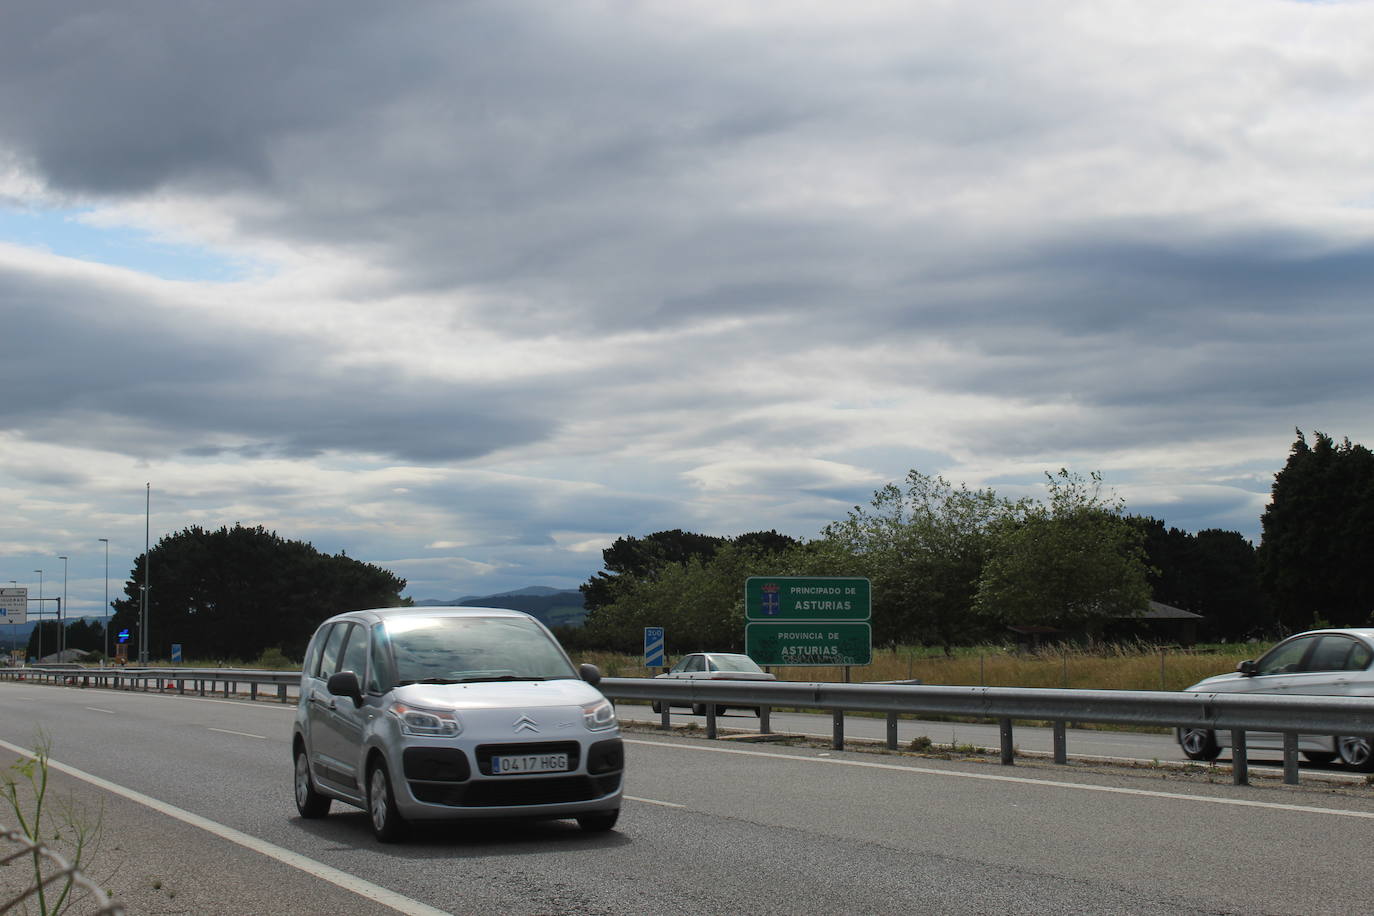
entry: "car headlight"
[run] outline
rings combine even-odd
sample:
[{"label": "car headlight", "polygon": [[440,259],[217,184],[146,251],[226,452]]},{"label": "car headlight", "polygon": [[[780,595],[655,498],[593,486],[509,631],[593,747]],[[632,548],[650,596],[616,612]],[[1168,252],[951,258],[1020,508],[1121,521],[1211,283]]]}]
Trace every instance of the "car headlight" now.
[{"label": "car headlight", "polygon": [[462,729],[460,721],[455,711],[424,708],[394,702],[387,712],[398,720],[402,733],[409,736],[426,737],[454,737],[461,733]]},{"label": "car headlight", "polygon": [[601,731],[615,728],[618,724],[614,709],[609,701],[603,699],[591,703],[585,704],[582,709],[586,726],[590,731]]}]

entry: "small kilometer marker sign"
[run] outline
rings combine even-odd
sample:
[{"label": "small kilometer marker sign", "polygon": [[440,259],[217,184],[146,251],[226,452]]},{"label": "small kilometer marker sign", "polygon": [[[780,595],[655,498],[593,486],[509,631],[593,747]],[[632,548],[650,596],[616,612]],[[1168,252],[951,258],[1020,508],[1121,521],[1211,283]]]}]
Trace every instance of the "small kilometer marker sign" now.
[{"label": "small kilometer marker sign", "polygon": [[665,631],[663,627],[646,627],[644,631],[645,649],[645,668],[665,667]]}]

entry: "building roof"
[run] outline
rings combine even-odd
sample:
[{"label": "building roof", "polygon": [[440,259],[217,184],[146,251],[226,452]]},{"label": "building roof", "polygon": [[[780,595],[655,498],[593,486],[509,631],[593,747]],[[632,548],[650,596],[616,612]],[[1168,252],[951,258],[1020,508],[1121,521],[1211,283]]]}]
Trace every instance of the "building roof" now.
[{"label": "building roof", "polygon": [[1203,615],[1198,614],[1151,600],[1149,606],[1139,619],[1202,619]]}]

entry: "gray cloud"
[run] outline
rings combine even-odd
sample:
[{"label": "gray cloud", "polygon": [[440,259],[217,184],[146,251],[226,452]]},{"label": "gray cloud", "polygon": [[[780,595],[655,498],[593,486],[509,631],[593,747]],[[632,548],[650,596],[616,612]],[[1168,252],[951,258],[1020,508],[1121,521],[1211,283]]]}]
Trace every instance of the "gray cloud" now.
[{"label": "gray cloud", "polygon": [[[99,506],[124,479],[163,475],[169,524],[261,521],[361,555],[409,563],[438,590],[460,575],[511,585],[585,577],[596,554],[568,540],[683,526],[725,534],[769,526],[806,536],[912,466],[956,480],[1111,461],[1125,479],[1150,481],[1152,504],[1200,526],[1253,513],[1252,469],[1282,463],[1289,431],[1300,424],[1368,440],[1374,225],[1365,136],[1374,107],[1370,64],[1337,39],[1368,26],[1369,7],[1225,4],[1205,12],[1180,2],[1128,23],[1109,11],[1026,3],[879,11],[586,3],[306,2],[58,4],[18,0],[0,29],[0,200],[93,210],[116,228],[123,220],[265,265],[264,276],[236,284],[165,283],[10,250],[0,269],[0,448],[25,453],[0,468],[0,508],[48,518],[65,499]],[[84,504],[53,526],[82,533]],[[1159,469],[1161,451],[1198,457]]]}]

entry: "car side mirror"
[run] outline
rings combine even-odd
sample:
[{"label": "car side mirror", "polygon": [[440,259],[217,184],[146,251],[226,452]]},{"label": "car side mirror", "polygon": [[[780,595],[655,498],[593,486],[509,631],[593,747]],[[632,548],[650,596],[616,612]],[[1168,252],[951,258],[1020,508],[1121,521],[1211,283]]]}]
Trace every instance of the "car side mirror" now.
[{"label": "car side mirror", "polygon": [[331,675],[327,681],[327,689],[331,694],[349,698],[353,701],[355,708],[361,706],[363,702],[362,692],[356,673],[350,670],[346,670]]},{"label": "car side mirror", "polygon": [[584,663],[579,666],[579,675],[581,679],[593,686],[597,686],[600,682],[602,678],[601,672],[595,665],[588,663]]},{"label": "car side mirror", "polygon": [[1257,668],[1255,660],[1246,660],[1241,662],[1237,666],[1236,671],[1241,674],[1247,676],[1253,676],[1256,672]]}]

